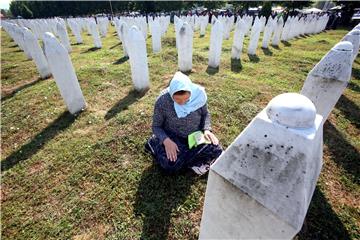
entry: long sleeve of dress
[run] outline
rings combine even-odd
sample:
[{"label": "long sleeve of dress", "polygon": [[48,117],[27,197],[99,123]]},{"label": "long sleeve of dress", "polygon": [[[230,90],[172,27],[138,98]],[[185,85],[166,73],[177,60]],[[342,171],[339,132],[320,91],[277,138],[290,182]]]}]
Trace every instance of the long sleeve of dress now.
[{"label": "long sleeve of dress", "polygon": [[165,116],[163,112],[163,110],[161,106],[160,101],[156,101],[154,109],[153,119],[152,128],[153,134],[159,139],[161,143],[168,137],[166,133],[163,128],[163,124],[165,120]]}]

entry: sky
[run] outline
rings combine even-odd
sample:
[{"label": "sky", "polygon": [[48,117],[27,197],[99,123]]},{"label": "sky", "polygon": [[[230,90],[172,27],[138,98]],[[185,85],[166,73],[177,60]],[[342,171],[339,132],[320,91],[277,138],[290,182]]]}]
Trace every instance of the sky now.
[{"label": "sky", "polygon": [[0,0],[0,9],[9,9],[9,4],[11,0]]}]

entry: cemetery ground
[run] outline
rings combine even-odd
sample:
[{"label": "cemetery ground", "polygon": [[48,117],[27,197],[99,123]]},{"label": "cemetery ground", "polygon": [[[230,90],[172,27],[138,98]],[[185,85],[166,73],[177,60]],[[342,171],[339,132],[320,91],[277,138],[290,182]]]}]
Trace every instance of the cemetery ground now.
[{"label": "cemetery ground", "polygon": [[[123,49],[112,26],[106,38],[102,38],[103,49],[93,49],[92,37],[83,33],[84,44],[74,44],[75,39],[70,32],[72,47],[71,58],[88,106],[86,110],[74,117],[68,113],[53,78],[40,80],[35,66],[15,44],[5,32],[1,30],[1,64],[2,102],[1,106],[2,168],[1,198],[2,204],[2,237],[6,239],[197,239],[206,187],[207,176],[197,177],[189,172],[175,176],[164,176],[153,163],[151,156],[144,152],[144,142],[151,134],[151,125],[154,102],[162,89],[166,87],[178,68],[173,24],[162,40],[162,51],[158,54],[152,54],[151,38],[147,38],[147,48],[151,87],[145,94],[133,91],[129,60],[123,57]],[[193,81],[204,86],[208,94],[213,130],[226,148],[262,108],[276,95],[286,92],[299,92],[310,70],[350,29],[333,30],[284,42],[277,48],[270,46],[267,51],[258,47],[256,56],[247,56],[248,36],[245,41],[241,62],[230,60],[232,40],[224,40],[220,69],[207,69],[210,31],[209,25],[205,37],[200,38],[198,32],[194,33],[193,56],[193,70],[188,74]],[[356,58],[353,68],[351,82],[340,99],[324,127],[324,165],[303,228],[296,239],[360,239],[360,171],[359,167],[360,131],[360,58]]]}]

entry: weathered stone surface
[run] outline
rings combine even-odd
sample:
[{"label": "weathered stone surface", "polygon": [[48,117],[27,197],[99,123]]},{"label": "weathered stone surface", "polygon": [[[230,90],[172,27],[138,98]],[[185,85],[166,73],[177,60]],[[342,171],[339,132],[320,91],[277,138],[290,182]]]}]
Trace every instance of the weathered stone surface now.
[{"label": "weathered stone surface", "polygon": [[[199,239],[291,239],[301,229],[322,165],[322,117],[315,112],[314,106],[308,107],[313,103],[300,94],[292,93],[275,97],[264,110],[260,112],[211,167],[207,187]],[[268,114],[268,109],[276,109],[282,115],[288,115],[294,113],[302,119],[298,121],[299,125],[292,127],[282,124],[282,121],[273,121]],[[283,102],[285,106],[279,106],[278,102]],[[314,116],[312,125],[310,116]],[[294,102],[289,105],[285,102]],[[286,119],[285,124],[290,123]],[[305,114],[298,114],[297,111]]]},{"label": "weathered stone surface", "polygon": [[193,32],[192,27],[186,22],[181,26],[177,35],[178,39],[178,60],[179,70],[183,72],[191,71],[192,67],[193,37]]},{"label": "weathered stone surface", "polygon": [[350,81],[352,65],[352,57],[353,47],[351,43],[347,41],[342,41],[335,45],[315,66],[308,75],[300,94],[308,97],[314,104],[318,113],[323,117],[324,121],[327,119],[331,111],[342,94],[348,83]]},{"label": "weathered stone surface", "polygon": [[342,40],[343,41],[348,41],[352,43],[353,47],[353,61],[355,60],[357,56],[359,51],[360,37],[360,30],[355,29],[346,34]]}]

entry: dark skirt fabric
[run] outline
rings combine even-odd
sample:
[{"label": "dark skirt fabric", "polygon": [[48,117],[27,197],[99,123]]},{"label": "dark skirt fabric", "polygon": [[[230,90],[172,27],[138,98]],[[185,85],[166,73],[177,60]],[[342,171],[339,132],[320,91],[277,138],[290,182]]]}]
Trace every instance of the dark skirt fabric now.
[{"label": "dark skirt fabric", "polygon": [[178,152],[177,159],[174,163],[167,158],[165,147],[155,135],[150,138],[145,145],[146,149],[151,152],[156,162],[162,169],[165,173],[169,174],[173,174],[185,169],[190,168],[194,166],[199,166],[203,164],[208,164],[219,157],[223,151],[221,145],[207,144],[203,144],[193,148],[189,150],[187,139],[179,137],[173,134],[166,132],[170,139],[176,143],[180,151]]}]

